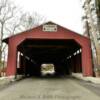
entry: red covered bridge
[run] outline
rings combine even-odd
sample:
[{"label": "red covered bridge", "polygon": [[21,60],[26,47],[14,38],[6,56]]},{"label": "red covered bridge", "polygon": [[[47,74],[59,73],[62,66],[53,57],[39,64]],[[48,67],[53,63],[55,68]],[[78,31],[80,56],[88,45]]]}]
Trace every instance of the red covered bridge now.
[{"label": "red covered bridge", "polygon": [[15,75],[18,74],[24,74],[39,75],[41,70],[41,64],[46,63],[53,63],[55,66],[55,71],[56,73],[65,74],[70,74],[73,72],[79,72],[83,73],[84,76],[91,76],[93,75],[92,68],[91,49],[90,39],[89,41],[89,39],[70,30],[62,27],[54,23],[50,22],[44,24],[32,29],[21,33],[7,38],[2,41],[6,42],[8,45],[8,55],[7,68],[6,75],[9,76]]}]

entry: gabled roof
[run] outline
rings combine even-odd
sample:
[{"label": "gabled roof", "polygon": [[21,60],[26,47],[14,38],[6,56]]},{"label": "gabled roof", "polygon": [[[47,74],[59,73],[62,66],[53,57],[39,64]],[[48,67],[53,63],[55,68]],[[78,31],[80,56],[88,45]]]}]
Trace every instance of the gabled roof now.
[{"label": "gabled roof", "polygon": [[9,39],[17,36],[17,37],[21,35],[27,34],[33,31],[33,32],[37,30],[38,30],[39,27],[41,27],[46,24],[49,25],[47,24],[52,24],[56,25],[64,30],[66,30],[68,32],[74,34],[72,35],[77,35],[81,37],[89,39],[89,38],[82,35],[69,29],[57,24],[53,22],[49,21],[49,22],[44,23],[34,28],[21,32],[17,34],[11,36],[4,39],[3,38],[3,42],[9,43],[8,42]]}]

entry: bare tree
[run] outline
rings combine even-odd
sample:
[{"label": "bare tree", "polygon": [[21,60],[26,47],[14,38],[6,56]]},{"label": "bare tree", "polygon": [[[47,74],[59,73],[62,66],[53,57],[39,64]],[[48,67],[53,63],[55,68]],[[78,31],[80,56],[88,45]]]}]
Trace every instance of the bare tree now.
[{"label": "bare tree", "polygon": [[18,24],[14,23],[15,25],[15,27],[13,29],[13,33],[17,31],[18,33],[18,30],[21,31],[29,30],[30,29],[37,26],[46,21],[45,17],[41,16],[35,12],[31,15],[30,13],[25,13],[20,16],[19,23]]},{"label": "bare tree", "polygon": [[96,0],[96,11],[97,15],[98,19],[97,17],[98,21],[98,25],[99,34],[98,38],[100,42],[100,0]]},{"label": "bare tree", "polygon": [[[40,16],[36,13],[33,13],[32,15],[28,13],[22,13],[22,11],[16,7],[13,3],[7,0],[0,0],[0,68],[2,64],[2,58],[3,52],[7,51],[6,50],[5,47],[6,49],[6,45],[3,44],[2,39],[6,37],[20,32],[23,31],[30,29],[36,26],[45,21],[45,18]],[[3,54],[5,55],[5,53]]]},{"label": "bare tree", "polygon": [[[47,19],[43,16],[41,16],[35,12],[31,15],[29,13],[28,22],[30,27],[28,28],[32,28],[38,26],[42,23],[44,23],[46,20]],[[32,15],[33,15],[33,16],[32,17]]]},{"label": "bare tree", "polygon": [[15,8],[14,6],[10,5],[10,2],[9,4],[7,0],[1,0],[0,3],[0,67],[2,63],[2,53],[4,48],[3,47],[2,38],[3,40],[4,32],[6,32],[6,24],[13,16]]}]

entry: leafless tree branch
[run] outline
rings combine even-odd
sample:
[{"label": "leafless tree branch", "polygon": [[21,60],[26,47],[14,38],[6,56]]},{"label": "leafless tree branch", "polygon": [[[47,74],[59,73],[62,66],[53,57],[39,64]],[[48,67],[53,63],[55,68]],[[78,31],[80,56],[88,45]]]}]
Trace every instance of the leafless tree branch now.
[{"label": "leafless tree branch", "polygon": [[42,17],[36,13],[33,13],[32,15],[28,13],[23,13],[15,6],[10,2],[7,0],[0,0],[0,65],[2,62],[2,54],[5,53],[6,44],[5,47],[2,42],[2,40],[5,36],[5,35],[9,34],[9,36],[22,31],[28,30],[40,24],[41,20],[43,22],[45,21],[43,17]]}]

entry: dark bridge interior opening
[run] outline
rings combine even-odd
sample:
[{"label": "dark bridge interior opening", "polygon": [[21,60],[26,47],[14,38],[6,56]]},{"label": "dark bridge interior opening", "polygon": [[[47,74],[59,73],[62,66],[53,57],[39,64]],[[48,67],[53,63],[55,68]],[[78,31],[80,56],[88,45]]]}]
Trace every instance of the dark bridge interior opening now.
[{"label": "dark bridge interior opening", "polygon": [[27,39],[23,41],[17,48],[18,53],[17,54],[17,74],[28,75],[32,76],[33,75],[41,75],[41,65],[44,64],[54,64],[55,70],[55,75],[62,75],[71,74],[73,72],[82,72],[81,55],[81,47],[76,41],[72,40],[45,40],[41,39],[35,40],[31,39]]}]

